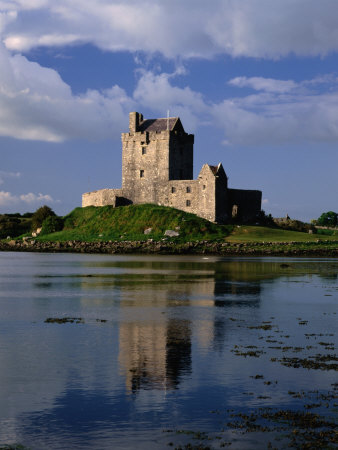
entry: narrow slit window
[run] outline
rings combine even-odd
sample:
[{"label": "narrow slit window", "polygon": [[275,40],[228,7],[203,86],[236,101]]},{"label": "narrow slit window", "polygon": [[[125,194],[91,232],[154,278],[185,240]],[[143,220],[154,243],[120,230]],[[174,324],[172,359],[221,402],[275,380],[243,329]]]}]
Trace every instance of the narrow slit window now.
[{"label": "narrow slit window", "polygon": [[186,206],[189,207],[191,206],[191,201],[190,200],[186,200]]},{"label": "narrow slit window", "polygon": [[171,191],[173,193],[177,192],[176,191],[176,187],[172,186]]},{"label": "narrow slit window", "polygon": [[146,147],[142,147],[142,155],[144,155],[148,152],[147,151]]},{"label": "narrow slit window", "polygon": [[140,178],[143,178],[144,176],[144,170],[140,170]]},{"label": "narrow slit window", "polygon": [[206,188],[206,185],[203,185],[203,190],[207,189]]},{"label": "narrow slit window", "polygon": [[186,192],[189,193],[191,193],[191,187],[189,186],[186,187]]}]

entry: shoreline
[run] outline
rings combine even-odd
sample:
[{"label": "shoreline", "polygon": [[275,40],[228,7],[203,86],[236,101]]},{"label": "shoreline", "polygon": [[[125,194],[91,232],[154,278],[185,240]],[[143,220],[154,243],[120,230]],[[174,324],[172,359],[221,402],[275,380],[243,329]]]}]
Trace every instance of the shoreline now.
[{"label": "shoreline", "polygon": [[102,241],[93,242],[75,241],[41,241],[30,239],[32,240],[18,240],[4,241],[0,242],[0,251],[37,252],[50,252],[54,253],[59,252],[84,253],[113,254],[128,254],[132,253],[153,254],[198,254],[223,255],[280,256],[303,256],[338,257],[338,241],[331,241],[327,240],[323,241],[289,242],[252,242],[244,243],[197,241],[186,242],[182,243],[171,241],[155,241],[151,240],[143,241],[110,241],[106,242]]}]

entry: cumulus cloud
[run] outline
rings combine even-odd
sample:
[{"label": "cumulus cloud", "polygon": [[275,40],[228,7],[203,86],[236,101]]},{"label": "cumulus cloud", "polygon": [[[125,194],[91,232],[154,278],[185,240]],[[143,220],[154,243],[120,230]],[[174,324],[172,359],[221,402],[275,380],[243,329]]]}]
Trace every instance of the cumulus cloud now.
[{"label": "cumulus cloud", "polygon": [[[103,49],[110,50],[144,51],[148,53],[159,52],[168,57],[210,57],[223,53],[235,56],[278,58],[288,54],[307,55],[324,55],[338,49],[338,5],[336,0],[250,0],[213,0],[211,8],[209,3],[201,0],[173,0],[169,2],[125,0],[71,0],[18,0],[14,2],[0,1],[0,8],[4,17],[2,25],[6,32],[4,38],[8,49],[19,51],[28,50],[37,46],[56,46],[81,42],[89,42]],[[18,21],[6,18],[6,14],[18,14]]]},{"label": "cumulus cloud", "polygon": [[0,44],[0,135],[23,139],[56,142],[73,138],[83,138],[93,140],[118,137],[127,112],[131,107],[132,103],[122,88],[116,86],[104,91],[89,90],[84,94],[75,96],[68,85],[64,82],[56,71],[30,61],[24,56],[17,54],[13,56]]},{"label": "cumulus cloud", "polygon": [[4,191],[0,191],[0,206],[16,206],[14,207],[28,205],[31,207],[34,206],[38,206],[47,203],[58,203],[50,195],[46,194],[38,193],[39,194],[30,193],[18,195],[15,195],[9,192]]},{"label": "cumulus cloud", "polygon": [[194,131],[204,115],[209,109],[201,93],[194,91],[188,87],[181,88],[173,85],[173,78],[177,75],[181,75],[181,70],[172,74],[163,73],[161,74],[155,74],[150,71],[145,71],[139,72],[142,74],[137,84],[133,97],[137,104],[151,109],[157,112],[163,117],[169,108],[170,116],[180,116],[186,128]]},{"label": "cumulus cloud", "polygon": [[[225,131],[227,144],[262,145],[270,145],[291,142],[338,142],[338,92],[336,84],[331,84],[326,92],[306,89],[292,90],[292,92],[285,92],[281,89],[275,88],[268,91],[265,86],[273,84],[269,78],[266,83],[260,78],[261,92],[250,95],[228,99],[212,106],[212,113],[219,126],[223,127]],[[250,79],[246,79],[242,86],[251,85],[254,89],[258,89],[258,84],[254,82],[250,83]],[[300,85],[317,85],[319,80],[309,80]],[[277,87],[281,85],[280,80],[275,80]],[[241,82],[236,84],[241,87]]]},{"label": "cumulus cloud", "polygon": [[173,85],[173,79],[185,73],[181,66],[172,74],[155,74],[149,71],[139,71],[137,84],[132,97],[128,96],[118,85],[100,92],[95,90],[89,90],[84,94],[75,96],[72,92],[70,86],[66,84],[55,70],[40,65],[19,54],[11,55],[7,49],[0,44],[0,65],[3,69],[0,73],[0,136],[9,136],[19,139],[58,142],[73,138],[81,138],[91,140],[119,138],[121,130],[125,127],[125,118],[130,110],[149,108],[161,116],[165,116],[168,107],[173,114],[181,117],[188,128],[194,130],[201,119],[201,115],[208,110],[202,95],[188,87],[180,88]]},{"label": "cumulus cloud", "polygon": [[138,72],[138,79],[132,96],[128,96],[118,85],[104,91],[90,90],[81,95],[75,95],[55,70],[43,67],[21,55],[11,55],[7,49],[0,44],[0,136],[10,136],[15,138],[58,142],[66,139],[79,138],[93,140],[119,138],[121,130],[125,128],[125,118],[130,110],[146,109],[161,117],[170,109],[171,115],[180,116],[187,129],[194,131],[202,124],[211,122],[225,131],[225,144],[267,145],[301,141],[338,142],[338,100],[337,77],[329,74],[305,81],[282,80],[259,77],[237,77],[230,80],[229,84],[240,89],[244,87],[252,90],[251,94],[229,98],[212,103],[199,92],[195,91],[188,86],[182,87],[175,85],[176,77],[184,75],[184,70],[180,69],[171,74],[165,73],[156,73],[144,70]]},{"label": "cumulus cloud", "polygon": [[19,196],[19,199],[23,202],[29,204],[39,203],[46,202],[54,202],[53,198],[50,195],[46,194],[38,193],[40,194],[27,193],[29,194],[23,194]]},{"label": "cumulus cloud", "polygon": [[[226,143],[265,144],[304,140],[333,141],[338,140],[336,76],[326,75],[300,82],[259,77],[237,76],[228,82],[233,87],[254,89],[251,95],[228,98],[213,104],[188,86],[176,87],[174,78],[185,73],[181,65],[174,74],[158,74],[148,71],[139,72],[136,86],[132,97],[116,85],[105,91],[90,90],[76,96],[56,71],[33,62],[18,53],[39,46],[62,46],[88,42],[110,51],[142,51],[149,55],[159,52],[170,58],[212,57],[218,54],[253,57],[278,58],[289,54],[306,55],[322,55],[338,50],[338,2],[334,0],[248,0],[213,0],[213,7],[203,0],[173,0],[169,2],[122,0],[18,0],[14,1],[0,0],[0,35],[4,43],[0,43],[0,136],[9,136],[14,138],[58,142],[68,139],[80,138],[93,140],[119,138],[121,129],[125,128],[125,118],[130,110],[146,108],[163,117],[169,107],[172,114],[181,116],[187,129],[195,130],[197,126],[211,120],[225,131]],[[318,85],[322,85],[321,92],[315,92]]]},{"label": "cumulus cloud", "polygon": [[[169,106],[173,114],[181,117],[186,128],[193,131],[202,124],[212,123],[225,131],[225,144],[254,145],[277,145],[288,142],[338,142],[338,96],[337,81],[335,77],[330,75],[297,83],[292,80],[280,80],[260,77],[252,78],[240,77],[230,80],[231,84],[238,87],[250,87],[254,90],[253,94],[225,99],[217,103],[208,102],[201,94],[187,87],[177,87],[173,76],[169,74],[155,74],[151,72],[143,72],[134,93],[134,100],[141,105],[163,114]],[[326,91],[323,92],[322,86],[324,82],[329,83]],[[320,89],[316,89],[316,85],[320,85]]]}]

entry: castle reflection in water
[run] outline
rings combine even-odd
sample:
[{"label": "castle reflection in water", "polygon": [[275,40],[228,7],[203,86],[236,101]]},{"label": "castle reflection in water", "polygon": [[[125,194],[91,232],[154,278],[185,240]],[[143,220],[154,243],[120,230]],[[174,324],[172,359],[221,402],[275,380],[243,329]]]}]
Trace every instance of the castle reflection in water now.
[{"label": "castle reflection in water", "polygon": [[[191,373],[192,355],[192,334],[205,347],[211,346],[221,350],[227,330],[224,320],[219,320],[219,314],[213,312],[214,307],[229,307],[242,305],[252,308],[257,308],[260,302],[261,284],[256,275],[255,281],[251,280],[251,263],[243,272],[243,261],[240,268],[235,264],[215,265],[211,266],[206,263],[176,264],[153,262],[143,262],[139,265],[135,262],[118,267],[126,271],[96,282],[111,285],[114,289],[115,302],[118,298],[121,317],[119,331],[119,364],[126,381],[127,390],[134,393],[141,389],[176,389],[182,376]],[[192,322],[200,324],[192,331]],[[261,273],[263,279],[272,274]],[[201,314],[200,320],[193,314]]]},{"label": "castle reflection in water", "polygon": [[[80,280],[83,291],[94,290],[106,292],[118,313],[119,333],[119,362],[120,370],[125,378],[127,391],[134,393],[141,389],[174,389],[179,385],[181,377],[190,373],[192,369],[192,350],[193,340],[206,349],[210,348],[217,351],[222,351],[227,333],[236,334],[238,325],[229,328],[229,318],[234,311],[241,307],[248,312],[245,320],[260,320],[261,293],[265,289],[264,285],[282,277],[291,278],[296,275],[291,269],[281,270],[281,262],[262,260],[227,260],[203,257],[199,260],[186,258],[162,257],[119,258],[113,261],[100,261],[97,265],[98,272]],[[302,263],[298,261],[297,266],[301,270]],[[91,294],[89,302],[92,306],[93,299]],[[245,326],[240,332],[245,334]]]}]

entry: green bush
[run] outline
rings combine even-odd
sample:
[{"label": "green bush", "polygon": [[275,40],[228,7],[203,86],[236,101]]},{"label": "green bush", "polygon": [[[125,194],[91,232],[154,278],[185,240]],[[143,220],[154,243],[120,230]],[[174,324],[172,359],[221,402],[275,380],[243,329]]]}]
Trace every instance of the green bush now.
[{"label": "green bush", "polygon": [[42,229],[40,233],[40,235],[46,235],[48,234],[57,232],[62,230],[63,228],[63,220],[61,217],[55,216],[49,216],[43,221],[42,225]]},{"label": "green bush", "polygon": [[55,212],[48,206],[44,205],[36,210],[32,217],[32,229],[33,231],[41,227],[45,219],[50,216],[56,216]]}]

